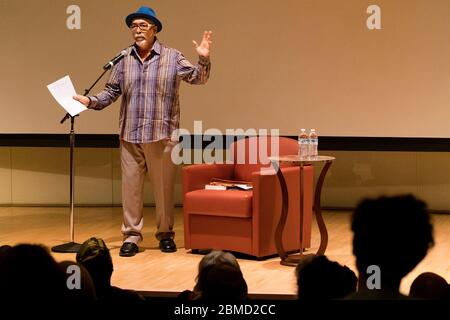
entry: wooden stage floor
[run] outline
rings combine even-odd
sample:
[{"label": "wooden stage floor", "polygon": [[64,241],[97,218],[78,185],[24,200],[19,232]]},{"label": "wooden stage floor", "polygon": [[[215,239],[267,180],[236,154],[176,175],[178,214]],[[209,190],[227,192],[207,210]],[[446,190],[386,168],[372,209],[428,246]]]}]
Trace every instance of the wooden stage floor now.
[{"label": "wooden stage floor", "polygon": [[[111,250],[114,266],[113,285],[145,292],[163,292],[162,295],[173,296],[177,292],[193,288],[198,264],[202,256],[184,249],[182,212],[182,208],[176,208],[175,238],[178,248],[177,253],[161,253],[158,248],[158,243],[154,236],[154,207],[146,207],[144,214],[144,240],[141,246],[142,252],[132,258],[123,258],[118,255],[121,244],[120,228],[122,220],[122,212],[120,207],[75,207],[75,242],[82,242],[92,236],[103,238]],[[37,243],[50,247],[64,243],[69,241],[69,207],[0,207],[0,244]],[[285,298],[295,298],[296,290],[294,268],[280,265],[278,257],[262,261],[238,259],[251,294],[266,296],[281,295]],[[411,283],[418,274],[427,271],[438,273],[450,283],[450,215],[434,214],[433,220],[436,245],[429,252],[425,259],[402,281],[401,292],[407,294]],[[329,233],[329,242],[326,254],[330,259],[346,265],[356,272],[355,263],[351,248],[352,236],[350,228],[350,213],[339,211],[324,211],[324,217]],[[314,221],[311,252],[317,250],[319,243],[319,234]],[[57,261],[75,260],[75,254],[52,254]]]}]

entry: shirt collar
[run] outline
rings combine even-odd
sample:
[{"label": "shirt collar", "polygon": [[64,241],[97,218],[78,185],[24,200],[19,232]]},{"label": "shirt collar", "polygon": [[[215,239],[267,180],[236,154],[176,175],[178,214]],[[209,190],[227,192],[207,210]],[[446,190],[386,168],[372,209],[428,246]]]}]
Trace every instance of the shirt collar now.
[{"label": "shirt collar", "polygon": [[152,49],[156,54],[160,55],[161,51],[161,45],[158,39],[157,38],[156,36],[155,39]]}]

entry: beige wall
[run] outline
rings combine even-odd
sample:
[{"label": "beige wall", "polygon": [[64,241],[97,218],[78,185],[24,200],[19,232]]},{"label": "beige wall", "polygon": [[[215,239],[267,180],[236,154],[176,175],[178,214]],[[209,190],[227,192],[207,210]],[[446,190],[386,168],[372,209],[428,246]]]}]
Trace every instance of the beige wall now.
[{"label": "beige wall", "polygon": [[[412,152],[362,152],[336,151],[323,153],[334,156],[336,160],[327,175],[322,196],[322,205],[329,207],[354,207],[361,197],[410,192],[427,201],[431,209],[440,210],[450,210],[450,153]],[[69,204],[69,154],[67,148],[42,148],[0,147],[0,205],[34,205]],[[121,205],[119,149],[109,149],[79,148],[75,150],[76,172],[75,205]],[[176,203],[182,204],[180,169],[176,181]],[[148,205],[154,203],[150,184],[147,180],[145,187],[145,201]],[[316,168],[316,175],[320,172],[320,167]]]},{"label": "beige wall", "polygon": [[[449,85],[450,81],[449,0],[213,0],[154,0],[150,1],[134,0],[0,0],[0,7],[0,61],[4,62],[0,79],[1,108],[8,108],[0,118],[1,133],[67,133],[67,127],[58,123],[65,113],[49,93],[45,86],[69,73],[79,93],[96,79],[105,63],[133,41],[123,18],[143,4],[152,5],[165,26],[159,36],[161,41],[182,51],[190,61],[196,62],[197,56],[191,41],[200,39],[204,29],[213,30],[212,72],[208,85],[199,87],[183,84],[181,90],[181,126],[192,131],[194,120],[203,120],[203,128],[217,128],[223,131],[227,128],[280,128],[280,135],[295,135],[301,127],[316,128],[323,136],[391,136],[450,137]],[[87,111],[77,120],[76,133],[117,133],[119,102],[101,112]],[[67,30],[67,6],[77,3],[81,10],[81,30]],[[365,11],[373,3],[381,8],[381,30],[369,30],[365,24],[370,15]],[[96,93],[103,87],[100,83],[91,93]]]},{"label": "beige wall", "polygon": [[[54,205],[69,204],[69,149],[61,148],[6,147],[0,147],[0,205]],[[121,183],[119,150],[108,148],[76,148],[75,153],[75,204],[84,205],[121,205]],[[154,201],[150,184],[147,178],[145,185],[145,203],[153,205]],[[181,183],[178,175],[175,189],[177,193],[176,203],[181,204]]]}]

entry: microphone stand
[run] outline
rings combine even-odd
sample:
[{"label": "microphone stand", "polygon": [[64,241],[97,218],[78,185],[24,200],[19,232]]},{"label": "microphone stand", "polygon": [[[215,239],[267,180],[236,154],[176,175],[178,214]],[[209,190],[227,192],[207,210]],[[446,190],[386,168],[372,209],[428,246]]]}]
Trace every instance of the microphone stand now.
[{"label": "microphone stand", "polygon": [[[81,246],[81,244],[74,242],[74,158],[75,136],[74,127],[75,117],[80,115],[71,116],[68,112],[60,122],[62,125],[69,117],[71,121],[70,138],[70,242],[55,246],[51,248],[51,252],[66,253],[77,253]],[[110,68],[106,68],[103,72],[91,86],[90,88],[85,90],[83,95],[87,96],[91,90]]]}]

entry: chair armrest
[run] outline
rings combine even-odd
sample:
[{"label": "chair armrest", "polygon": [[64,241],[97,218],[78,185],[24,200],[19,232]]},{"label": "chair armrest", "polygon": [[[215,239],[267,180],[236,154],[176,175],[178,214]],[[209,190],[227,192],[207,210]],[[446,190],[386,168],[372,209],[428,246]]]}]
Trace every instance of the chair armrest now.
[{"label": "chair armrest", "polygon": [[[281,187],[276,173],[273,168],[263,172],[258,171],[252,173],[253,193],[253,199],[254,211],[259,211],[259,216],[255,217],[257,220],[266,218],[267,214],[269,219],[272,219],[274,213],[273,210],[276,210],[275,214],[279,217],[279,212],[281,208],[282,197],[281,192]],[[280,168],[283,174],[284,179],[285,179],[289,194],[289,203],[291,199],[299,197],[299,174],[300,168],[296,166],[294,167],[284,167]]]},{"label": "chair armrest", "polygon": [[[259,210],[263,215],[267,212],[260,211],[269,208],[273,208],[278,204],[281,211],[281,204],[282,200],[281,187],[275,169],[267,172],[261,173],[259,171],[252,174],[253,189],[254,193],[253,200],[254,208]],[[296,166],[292,167],[284,167],[280,168],[286,183],[289,199],[289,211],[294,210],[299,210],[300,188],[300,167]],[[304,191],[303,189],[305,210],[311,211],[314,187],[313,185],[314,179],[314,170],[313,166],[304,166],[303,169]]]},{"label": "chair armrest", "polygon": [[184,166],[182,169],[183,194],[194,190],[203,189],[206,184],[210,183],[212,178],[216,178],[223,179],[232,180],[234,176],[234,164],[197,164],[193,165]]},{"label": "chair armrest", "polygon": [[[270,252],[275,249],[267,247],[269,243],[274,243],[274,239],[275,230],[280,218],[282,203],[282,197],[280,184],[275,170],[262,172],[257,171],[252,174],[253,190],[253,227],[255,239],[256,249],[263,250],[260,255],[267,254],[264,251]],[[282,167],[281,170],[287,186],[289,199],[288,217],[283,234],[283,242],[285,245],[285,249],[291,249],[289,244],[297,242],[299,226],[298,211],[299,211],[300,185],[299,177],[300,167],[295,166],[293,167]],[[304,166],[304,176],[305,216],[308,216],[306,223],[310,226],[312,207],[313,181],[313,166]]]}]

